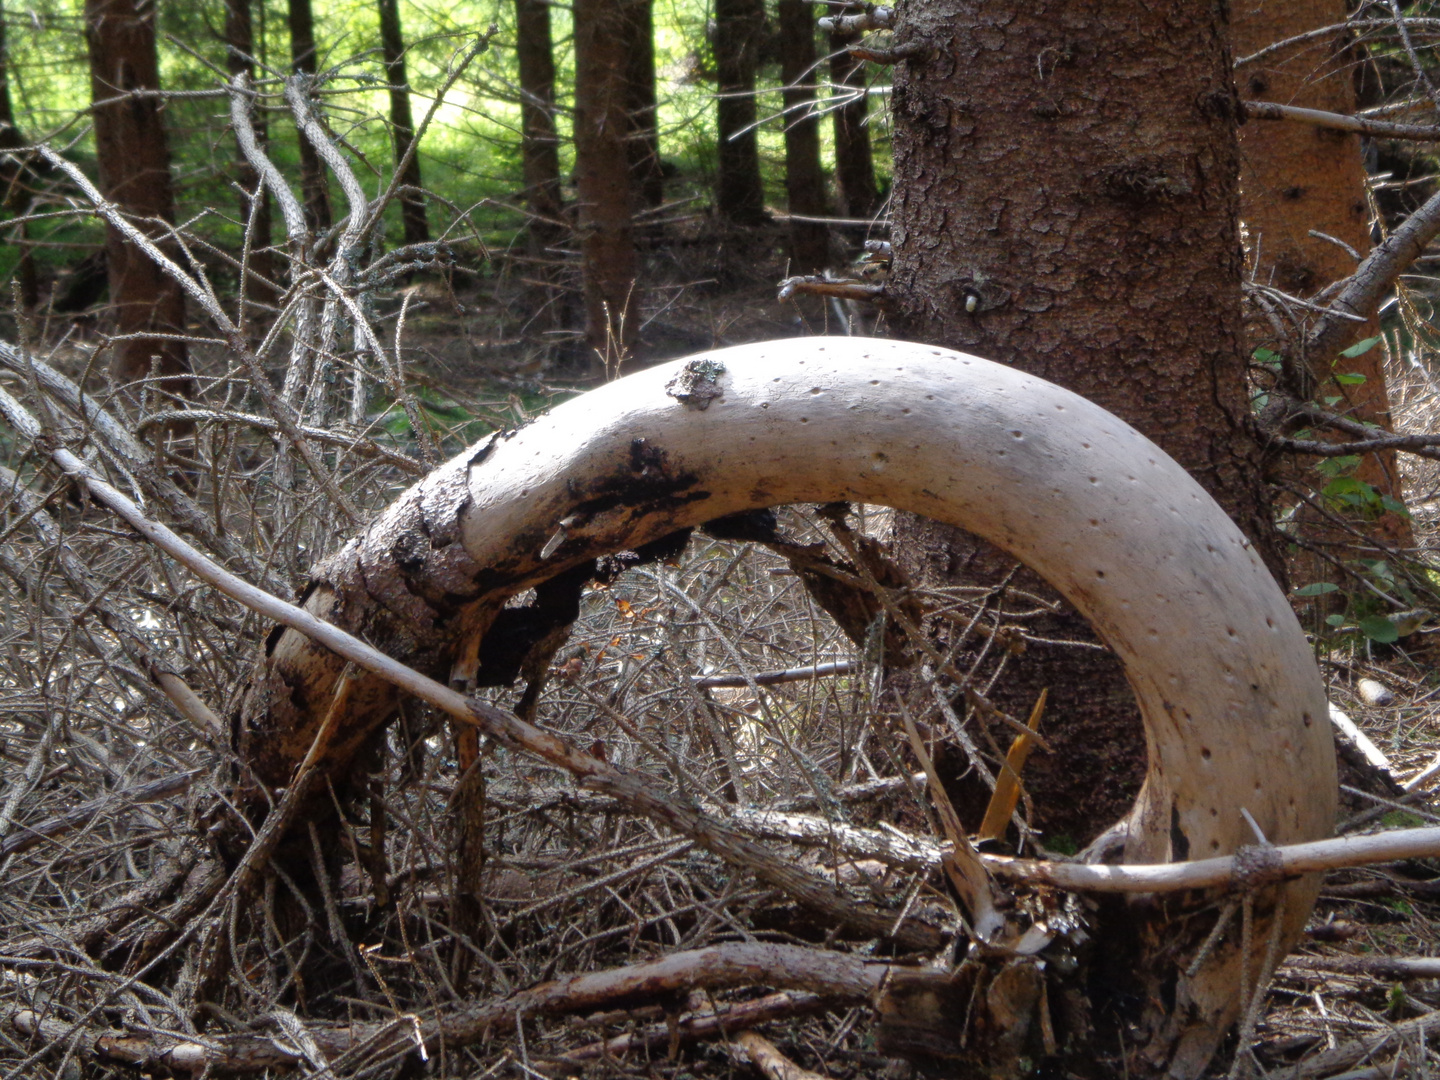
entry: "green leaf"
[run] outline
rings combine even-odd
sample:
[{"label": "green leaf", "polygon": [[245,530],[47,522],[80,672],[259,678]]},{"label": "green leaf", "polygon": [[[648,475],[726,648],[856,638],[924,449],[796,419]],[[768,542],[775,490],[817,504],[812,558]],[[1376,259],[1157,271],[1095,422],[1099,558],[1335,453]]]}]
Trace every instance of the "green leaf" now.
[{"label": "green leaf", "polygon": [[1374,336],[1361,340],[1340,353],[1341,357],[1352,358],[1357,357],[1369,351],[1382,340],[1380,336]]},{"label": "green leaf", "polygon": [[1363,559],[1359,561],[1377,577],[1387,582],[1394,582],[1393,574],[1386,560],[1365,560]]},{"label": "green leaf", "polygon": [[1327,582],[1318,582],[1294,590],[1293,595],[1297,597],[1310,597],[1322,595],[1338,591],[1338,585]]},{"label": "green leaf", "polygon": [[1366,383],[1366,376],[1358,373],[1337,373],[1334,377],[1335,382],[1341,385],[1356,385]]},{"label": "green leaf", "polygon": [[1378,615],[1364,618],[1359,621],[1359,628],[1365,636],[1376,643],[1385,644],[1392,643],[1398,639],[1398,632],[1396,626],[1387,618]]},{"label": "green leaf", "polygon": [[1402,503],[1390,496],[1381,494],[1381,504],[1385,510],[1396,514],[1408,520],[1412,517],[1408,510]]},{"label": "green leaf", "polygon": [[1322,399],[1324,404],[1328,407],[1333,407],[1343,400],[1340,396],[1327,396]]},{"label": "green leaf", "polygon": [[1357,455],[1346,455],[1339,457],[1324,459],[1314,466],[1315,470],[1324,476],[1337,477],[1357,467],[1362,459]]},{"label": "green leaf", "polygon": [[1262,363],[1279,360],[1281,355],[1274,351],[1263,347],[1257,347],[1252,354],[1252,357]]},{"label": "green leaf", "polygon": [[1326,616],[1325,621],[1329,626],[1339,628],[1345,621],[1345,615],[1336,613]]}]

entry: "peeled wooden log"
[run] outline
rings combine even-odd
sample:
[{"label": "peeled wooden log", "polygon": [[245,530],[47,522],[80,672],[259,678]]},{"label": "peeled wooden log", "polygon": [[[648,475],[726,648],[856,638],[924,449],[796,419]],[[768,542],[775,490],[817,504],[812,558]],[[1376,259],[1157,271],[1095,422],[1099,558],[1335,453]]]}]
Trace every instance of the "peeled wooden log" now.
[{"label": "peeled wooden log", "polygon": [[[1130,824],[1125,862],[1160,862],[1230,853],[1254,840],[1244,809],[1272,843],[1293,843],[1329,836],[1335,814],[1335,767],[1324,692],[1310,650],[1283,594],[1239,530],[1190,476],[1146,438],[1104,410],[1056,386],[997,364],[934,347],[883,340],[822,338],[743,346],[641,372],[566,403],[520,430],[486,439],[422,480],[316,571],[303,606],[427,674],[444,678],[465,642],[481,634],[508,597],[605,553],[634,548],[726,514],[792,502],[857,501],[895,506],[963,527],[1010,552],[1042,575],[1082,612],[1125,665],[1146,726],[1150,770]],[[294,630],[275,629],[243,703],[238,748],[263,782],[282,786],[309,749],[330,705],[344,663]],[[1172,933],[1141,933],[1142,955],[1173,1005],[1151,1019],[1150,1057],[1178,1076],[1198,1075],[1239,1008],[1240,946],[1223,942],[1189,975]],[[319,766],[338,777],[397,706],[396,690],[364,673],[350,681]],[[1261,895],[1249,971],[1258,971],[1272,912],[1282,910],[1279,942],[1288,948],[1303,927],[1317,888],[1308,878]],[[1146,907],[1133,916],[1158,931],[1164,916]]]}]

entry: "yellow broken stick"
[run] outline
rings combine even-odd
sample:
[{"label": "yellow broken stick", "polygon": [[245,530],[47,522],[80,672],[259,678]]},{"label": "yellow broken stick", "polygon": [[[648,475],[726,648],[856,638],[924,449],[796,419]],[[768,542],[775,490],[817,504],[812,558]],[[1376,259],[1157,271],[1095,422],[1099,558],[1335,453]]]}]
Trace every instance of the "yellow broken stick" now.
[{"label": "yellow broken stick", "polygon": [[[976,838],[977,842],[1002,839],[1016,807],[1020,792],[1019,776],[1036,741],[1029,735],[1021,734],[1014,739],[1006,757],[1005,765],[996,778],[996,784]],[[1041,693],[1033,709],[1027,726],[1038,731],[1048,695],[1047,687]]]}]

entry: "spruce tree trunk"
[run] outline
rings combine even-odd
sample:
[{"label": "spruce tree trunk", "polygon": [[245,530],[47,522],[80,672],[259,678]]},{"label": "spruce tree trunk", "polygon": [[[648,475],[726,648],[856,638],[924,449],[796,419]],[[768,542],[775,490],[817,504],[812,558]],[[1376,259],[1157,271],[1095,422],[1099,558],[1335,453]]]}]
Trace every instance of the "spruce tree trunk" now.
[{"label": "spruce tree trunk", "polygon": [[760,44],[764,29],[763,0],[716,0],[714,46],[717,80],[718,163],[716,209],[723,219],[741,225],[759,224],[766,219],[755,126],[757,115],[755,92]]},{"label": "spruce tree trunk", "polygon": [[557,329],[563,324],[562,295],[555,286],[559,276],[558,254],[554,250],[566,234],[555,117],[555,73],[549,5],[545,0],[515,0],[517,35],[516,47],[521,95],[522,157],[525,207],[530,216],[527,226],[527,250],[536,269],[535,280],[540,283],[531,289],[527,309],[544,329]]},{"label": "spruce tree trunk", "polygon": [[[1241,171],[1241,215],[1247,227],[1254,280],[1305,299],[1353,273],[1358,262],[1339,245],[1312,234],[1318,232],[1336,238],[1363,256],[1371,247],[1365,173],[1359,136],[1299,123],[1251,121],[1240,128]],[[1237,74],[1244,97],[1345,114],[1356,111],[1356,97],[1352,61],[1341,38],[1307,42],[1269,55],[1259,63],[1247,65]],[[1377,346],[1355,358],[1309,357],[1316,399],[1333,396],[1341,399],[1335,408],[1354,418],[1392,430],[1383,348]],[[1234,52],[1241,57],[1309,31],[1344,22],[1347,12],[1342,0],[1248,0],[1234,9]],[[1354,475],[1397,503],[1404,501],[1395,451],[1364,454]],[[1414,533],[1407,518],[1389,511],[1372,521],[1356,520],[1351,523],[1381,543],[1413,547]],[[1307,537],[1323,545],[1353,543],[1352,536],[1311,516],[1301,524]],[[1296,563],[1296,577],[1307,582],[1334,575],[1330,565],[1302,552]],[[1254,320],[1249,347],[1280,348],[1267,321]],[[1348,344],[1380,333],[1378,319],[1354,328]],[[1363,375],[1363,383],[1336,383],[1335,373]],[[1299,484],[1314,487],[1316,476],[1295,476]],[[1307,462],[1289,470],[1293,477]]]},{"label": "spruce tree trunk", "polygon": [[[896,38],[928,49],[895,69],[892,318],[897,335],[967,350],[1060,383],[1130,421],[1188,469],[1231,516],[1282,581],[1284,566],[1261,480],[1257,450],[1246,432],[1245,352],[1241,312],[1242,259],[1238,236],[1237,106],[1220,8],[1203,0],[1160,5],[1124,0],[1100,10],[1077,0],[993,3],[900,0]],[[1049,835],[1081,840],[1103,827],[1140,776],[1145,750],[1132,694],[1114,657],[1090,650],[1031,646],[994,694],[1006,710],[1026,715],[1042,687],[1048,687],[1055,753],[1027,766],[1026,783]],[[1239,1007],[1234,991],[1188,985],[1182,972],[1215,919],[1191,920],[1185,929],[1132,912],[1110,912],[1100,940],[1142,972],[1125,1015],[1135,1069],[1167,1061],[1178,1076],[1202,1070]],[[897,552],[913,552],[909,567],[922,585],[996,583],[1014,561],[959,531],[907,516],[897,521]],[[1125,861],[1166,861],[1216,852],[1191,851],[1183,810],[1155,785],[1153,773],[1135,812],[1137,820],[1175,820],[1168,843],[1130,840]],[[1084,621],[1069,610],[1031,631],[1040,637],[1077,638]],[[1189,634],[1184,610],[1158,633]]]},{"label": "spruce tree trunk", "polygon": [[663,177],[659,148],[653,15],[653,0],[624,0],[630,38],[627,77],[627,105],[630,119],[629,158],[633,175],[632,186],[639,210],[659,207],[664,200]]},{"label": "spruce tree trunk", "polygon": [[[126,97],[128,91],[159,90],[154,5],[138,5],[131,0],[86,0],[85,24],[90,70],[94,128],[100,191],[184,265],[184,257],[167,241],[164,223],[174,221],[174,204],[168,144],[159,101],[153,97]],[[113,229],[107,229],[107,272],[116,333],[127,338],[115,344],[111,363],[121,379],[145,379],[156,365],[168,391],[188,396],[195,393],[186,344],[173,336],[186,334],[185,293],[146,256]]]},{"label": "spruce tree trunk", "polygon": [[[812,6],[803,0],[779,0],[778,13],[785,122],[785,154],[787,205],[790,214],[819,217],[827,214],[818,117],[810,112],[816,99],[816,25]],[[790,274],[811,274],[825,268],[829,262],[829,239],[827,227],[819,222],[790,221]]]},{"label": "spruce tree trunk", "polygon": [[[254,168],[242,154],[237,154],[235,173],[241,192],[239,203],[239,220],[243,223],[253,222],[250,240],[249,268],[255,276],[247,277],[241,287],[247,300],[264,304],[273,304],[276,292],[264,282],[274,282],[276,266],[272,246],[272,219],[270,198]],[[251,0],[225,0],[225,38],[227,46],[226,67],[229,76],[244,75],[253,79],[255,46]],[[268,141],[268,121],[264,110],[252,110],[252,122],[257,142],[263,149]]]},{"label": "spruce tree trunk", "polygon": [[575,168],[586,307],[585,344],[612,371],[626,358],[636,338],[636,287],[637,263],[631,214],[628,100],[627,13],[612,0],[577,0],[574,6],[576,73],[574,132],[576,156]]},{"label": "spruce tree trunk", "polygon": [[[400,168],[414,138],[414,128],[405,58],[405,47],[397,0],[378,0],[382,54],[389,85],[391,120],[396,168]],[[408,245],[428,242],[430,238],[419,156],[412,155],[401,176],[401,181],[407,189],[400,196],[404,242]]]},{"label": "spruce tree trunk", "polygon": [[[313,233],[329,229],[333,222],[328,183],[325,168],[314,148],[303,135],[297,132],[301,173],[301,182],[306,222]],[[288,0],[287,11],[291,43],[292,68],[294,72],[313,76],[317,71],[317,50],[314,31],[314,18],[311,0]]]},{"label": "spruce tree trunk", "polygon": [[[6,13],[0,5],[0,154],[26,145],[15,119],[9,84],[10,63],[7,38]],[[29,203],[28,172],[14,159],[0,157],[0,204],[8,214],[23,215]],[[9,241],[19,247],[16,272],[22,305],[29,310],[38,304],[38,283],[32,251],[28,243],[28,225],[23,223],[11,230]]]},{"label": "spruce tree trunk", "polygon": [[855,218],[869,218],[878,211],[880,202],[874,171],[873,154],[868,123],[868,99],[865,93],[866,83],[865,62],[851,56],[845,51],[849,45],[858,43],[864,35],[833,32],[828,36],[831,54],[831,77],[836,89],[832,93],[847,99],[845,104],[833,109],[837,194],[841,215]]}]

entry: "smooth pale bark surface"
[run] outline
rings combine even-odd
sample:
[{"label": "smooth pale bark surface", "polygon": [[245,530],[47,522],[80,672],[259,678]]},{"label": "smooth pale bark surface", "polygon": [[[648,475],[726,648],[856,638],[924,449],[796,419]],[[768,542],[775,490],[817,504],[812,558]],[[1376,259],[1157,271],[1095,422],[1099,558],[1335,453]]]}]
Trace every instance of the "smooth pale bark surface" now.
[{"label": "smooth pale bark surface", "polygon": [[[864,501],[912,510],[975,532],[1030,565],[1084,613],[1121,660],[1141,706],[1150,752],[1149,772],[1127,845],[1127,863],[1226,854],[1253,840],[1242,806],[1276,844],[1327,837],[1335,812],[1335,767],[1323,688],[1307,643],[1282,593],[1245,537],[1196,482],[1148,439],[1101,408],[1035,376],[948,350],[901,342],[823,338],[744,346],[642,372],[573,400],[512,435],[491,437],[429,475],[318,569],[303,606],[427,674],[445,677],[461,641],[485,625],[506,598],[589,558],[638,545],[725,514],[791,502]],[[258,776],[273,786],[286,784],[330,707],[343,662],[296,632],[276,628],[242,706],[239,749]],[[1219,1032],[1232,1021],[1239,970],[1238,942],[1217,947],[1193,979],[1182,973],[1190,957],[1167,956],[1184,1032],[1200,1031],[1202,1067]],[[396,691],[374,677],[356,678],[320,768],[342,781],[354,756],[398,705]],[[1287,884],[1282,945],[1295,941],[1314,901],[1314,881]],[[1167,925],[1151,907],[1126,914],[1127,920],[1153,920],[1158,941]],[[1269,907],[1259,904],[1255,944],[1263,952]]]}]

